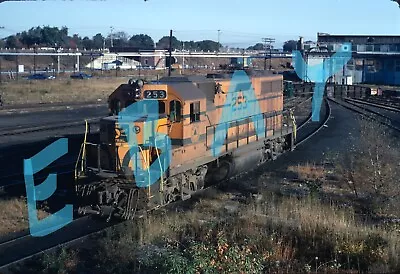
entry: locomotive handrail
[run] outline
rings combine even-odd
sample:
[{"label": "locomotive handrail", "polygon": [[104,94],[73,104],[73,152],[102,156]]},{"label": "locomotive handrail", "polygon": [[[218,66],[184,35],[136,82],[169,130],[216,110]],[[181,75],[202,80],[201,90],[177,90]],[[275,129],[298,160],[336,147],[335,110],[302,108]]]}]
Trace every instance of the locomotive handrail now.
[{"label": "locomotive handrail", "polygon": [[[159,163],[161,174],[161,178],[160,176],[161,182],[160,187],[160,191],[163,191],[164,182],[163,175],[164,171],[163,171],[161,162],[160,157],[158,150],[156,138],[155,136],[154,139],[156,148],[157,158]],[[157,129],[157,133],[159,129],[160,128],[164,126],[167,126],[168,129],[169,124],[167,123],[168,124],[163,124],[158,126]],[[170,132],[168,133],[170,133],[172,129],[172,125],[174,124],[174,121],[171,125]]]},{"label": "locomotive handrail", "polygon": [[[75,164],[74,174],[75,180],[75,181],[78,180],[78,167],[80,160],[82,152],[82,150],[84,146],[83,142],[80,147],[80,149],[78,155],[77,160]],[[83,157],[82,160],[83,162]]]},{"label": "locomotive handrail", "polygon": [[[148,165],[145,156],[144,158],[144,153],[142,148],[139,145],[137,146],[141,152],[143,160],[144,160],[146,166],[148,166],[147,170],[148,172],[149,186],[148,184],[149,197],[150,195],[150,189],[151,183],[150,179],[151,181],[150,170],[150,165]],[[136,169],[137,169],[137,157],[135,157],[136,163]],[[136,170],[136,174],[137,174],[137,170]]]},{"label": "locomotive handrail", "polygon": [[81,168],[81,172],[84,172],[84,163],[86,164],[85,158],[86,156],[86,146],[88,130],[89,129],[88,124],[88,122],[85,118],[85,129],[84,140],[82,144],[81,145],[77,160],[76,164],[75,165],[74,176],[75,174],[75,180],[79,179],[78,178],[77,169],[78,169],[79,161],[82,154]]},{"label": "locomotive handrail", "polygon": [[[160,175],[161,182],[160,187],[160,191],[163,191],[163,187],[164,183],[163,175],[164,171],[163,171],[161,162],[157,144],[156,137],[154,139],[156,152],[157,156],[157,159],[159,163],[161,176]],[[150,170],[150,167],[149,168]]]},{"label": "locomotive handrail", "polygon": [[[237,147],[239,147],[239,140],[243,138],[238,138],[242,135],[238,134],[239,131],[239,127],[238,123],[241,121],[246,120],[248,125],[246,135],[243,137],[247,139],[249,144],[250,132],[250,122],[253,118],[259,115],[251,115],[253,116],[245,117],[240,119],[228,121],[226,122],[208,126],[206,126],[206,145],[207,149],[211,148],[208,141],[209,129],[213,127],[213,144],[216,140],[216,128],[221,125],[225,127],[226,132],[224,145],[227,152],[229,144],[236,141],[237,143]],[[278,116],[281,115],[284,117],[290,116],[290,112],[286,110],[283,111],[274,111],[270,112],[262,113],[266,126],[265,127],[264,138],[267,138],[268,134],[267,135],[268,129],[268,119],[273,118],[272,124],[273,136],[275,133]],[[236,123],[236,138],[230,142],[228,142],[229,138],[228,137],[229,124]],[[280,128],[280,133],[283,134],[283,130],[284,118],[282,118],[282,125]],[[258,120],[262,120],[257,118],[253,123],[256,123],[258,129]],[[255,131],[257,140],[258,142],[258,136],[257,131]],[[285,130],[288,132],[288,129]]]}]

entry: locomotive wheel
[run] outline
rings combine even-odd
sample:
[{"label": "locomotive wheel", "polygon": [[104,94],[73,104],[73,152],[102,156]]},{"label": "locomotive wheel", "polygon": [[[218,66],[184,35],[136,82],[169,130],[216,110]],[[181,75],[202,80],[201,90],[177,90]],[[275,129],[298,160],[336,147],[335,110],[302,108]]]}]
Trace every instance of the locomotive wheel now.
[{"label": "locomotive wheel", "polygon": [[164,194],[164,204],[168,204],[176,201],[177,200],[177,196],[178,196],[176,192],[175,194],[175,190],[174,192],[168,192]]},{"label": "locomotive wheel", "polygon": [[171,193],[166,193],[164,196],[164,204],[168,204],[174,201],[173,196]]},{"label": "locomotive wheel", "polygon": [[194,192],[197,191],[197,184],[194,182],[189,182],[189,187],[190,191]]}]

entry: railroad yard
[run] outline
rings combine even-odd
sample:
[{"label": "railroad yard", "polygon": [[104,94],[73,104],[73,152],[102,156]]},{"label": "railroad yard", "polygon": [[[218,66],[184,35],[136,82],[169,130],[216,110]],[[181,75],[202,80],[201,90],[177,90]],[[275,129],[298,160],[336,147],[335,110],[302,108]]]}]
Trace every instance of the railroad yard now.
[{"label": "railroad yard", "polygon": [[[400,35],[386,33],[398,33],[398,0],[386,0],[379,4],[360,0],[325,3],[315,0],[296,3],[292,1],[200,1],[147,0],[135,1],[70,1],[0,0],[0,274],[112,274],[323,273],[400,273]],[[367,15],[377,13],[378,20],[369,20]]]},{"label": "railroad yard", "polygon": [[[168,264],[176,264],[179,273],[191,272],[186,256],[204,252],[193,259],[194,264],[210,264],[206,249],[215,247],[217,252],[209,267],[229,272],[236,270],[225,265],[224,260],[243,260],[244,266],[239,268],[253,273],[266,266],[270,271],[295,271],[308,266],[312,271],[345,271],[354,269],[362,271],[371,267],[386,271],[398,263],[397,259],[400,249],[400,239],[397,233],[398,217],[389,206],[376,208],[367,202],[371,194],[358,182],[353,186],[343,178],[348,175],[347,165],[340,165],[360,143],[363,133],[373,138],[373,130],[389,133],[382,137],[397,140],[399,129],[399,105],[397,99],[386,99],[361,93],[344,92],[343,87],[333,96],[328,96],[323,102],[319,122],[311,122],[312,85],[298,84],[292,97],[284,98],[284,108],[294,110],[297,127],[296,145],[294,149],[265,164],[194,194],[192,199],[176,202],[132,221],[106,220],[89,216],[75,216],[73,221],[62,229],[43,237],[31,237],[29,233],[22,162],[62,136],[68,138],[68,155],[54,162],[34,178],[41,182],[51,173],[58,173],[58,189],[38,213],[44,217],[58,209],[60,200],[66,203],[74,201],[64,195],[74,187],[73,173],[85,131],[84,119],[91,123],[90,140],[98,140],[100,118],[108,116],[108,108],[104,100],[82,104],[55,104],[18,106],[8,106],[0,110],[0,125],[1,175],[3,227],[0,238],[0,268],[5,273],[34,273],[45,268],[46,272],[60,271],[85,273],[94,268],[103,273],[125,272],[132,267],[144,273],[152,273],[152,269],[169,269]],[[244,237],[253,242],[261,234],[270,235],[260,243],[249,244],[248,251],[242,250],[240,244]],[[88,259],[84,250],[96,250],[96,255]],[[181,249],[186,240],[192,243],[190,251]],[[390,187],[382,186],[382,191],[397,192]],[[218,252],[228,252],[225,259],[219,258]],[[352,180],[360,180],[358,172],[353,172]],[[105,271],[102,264],[116,264]],[[318,233],[327,233],[327,238],[319,239]],[[282,235],[282,229],[292,232]],[[204,240],[209,241],[202,251]],[[235,234],[226,233],[234,228]],[[121,252],[133,253],[129,257]],[[344,232],[340,226],[348,227]],[[292,237],[298,238],[294,243]]]}]

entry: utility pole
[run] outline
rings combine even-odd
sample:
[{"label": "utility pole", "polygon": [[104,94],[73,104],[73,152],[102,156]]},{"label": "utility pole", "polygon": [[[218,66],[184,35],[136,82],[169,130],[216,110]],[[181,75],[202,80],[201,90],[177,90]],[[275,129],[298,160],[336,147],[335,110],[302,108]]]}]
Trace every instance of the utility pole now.
[{"label": "utility pole", "polygon": [[3,58],[0,54],[0,86],[2,83],[2,58]]},{"label": "utility pole", "polygon": [[267,66],[267,44],[269,44],[270,54],[270,71],[272,68],[272,43],[276,42],[274,38],[263,38],[262,40],[264,44],[265,55],[264,66],[264,70],[266,70]]},{"label": "utility pole", "polygon": [[34,74],[36,74],[36,61],[37,47],[37,46],[35,42],[34,49]]},{"label": "utility pole", "polygon": [[[1,65],[2,59],[4,57],[0,56],[0,84],[2,84],[2,63]],[[4,29],[4,26],[0,26],[0,29]],[[0,102],[1,104],[1,99]]]},{"label": "utility pole", "polygon": [[184,50],[185,50],[184,46],[184,42],[182,40],[182,59],[183,57],[182,64],[182,74],[184,74],[185,64]]},{"label": "utility pole", "polygon": [[58,54],[57,55],[57,76],[59,76],[60,72],[60,54],[59,56],[60,51],[59,46],[58,47],[57,43],[55,43],[55,49]]},{"label": "utility pole", "polygon": [[110,33],[111,31],[110,35],[111,45],[111,49],[113,46],[113,31],[114,29],[111,25],[110,29]]},{"label": "utility pole", "polygon": [[218,30],[218,52],[220,52],[220,38],[221,30]]},{"label": "utility pole", "polygon": [[18,48],[16,51],[17,55],[16,56],[16,80],[20,79],[19,78],[19,67],[18,52]]},{"label": "utility pole", "polygon": [[173,30],[170,30],[169,45],[169,63],[168,76],[171,76],[172,62],[172,44]]}]

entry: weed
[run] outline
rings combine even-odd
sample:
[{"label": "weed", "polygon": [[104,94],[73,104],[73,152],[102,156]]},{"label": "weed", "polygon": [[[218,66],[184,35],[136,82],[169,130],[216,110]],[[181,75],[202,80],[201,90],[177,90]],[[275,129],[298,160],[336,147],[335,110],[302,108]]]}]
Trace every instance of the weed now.
[{"label": "weed", "polygon": [[[0,210],[2,213],[0,227],[0,235],[5,235],[10,233],[17,232],[28,229],[27,203],[25,198],[13,198],[11,199],[0,199]],[[43,211],[39,209],[38,218],[41,219],[48,215]]]}]

